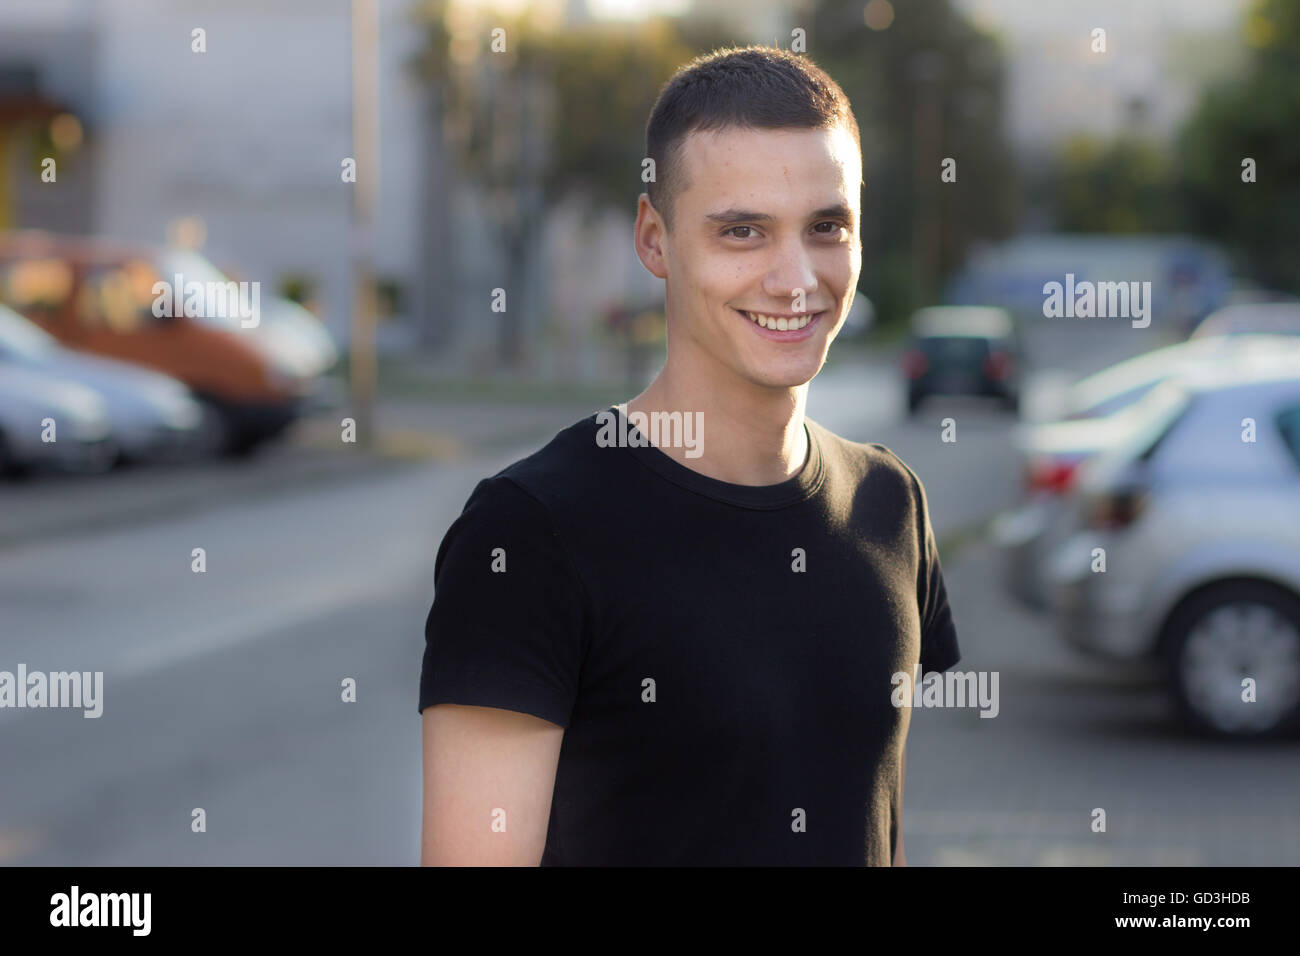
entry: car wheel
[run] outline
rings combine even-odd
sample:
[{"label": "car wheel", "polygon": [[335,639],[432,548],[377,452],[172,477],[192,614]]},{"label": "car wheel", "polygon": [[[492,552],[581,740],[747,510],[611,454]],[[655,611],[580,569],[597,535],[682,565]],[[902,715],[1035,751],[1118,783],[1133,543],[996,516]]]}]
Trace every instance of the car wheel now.
[{"label": "car wheel", "polygon": [[30,463],[21,460],[15,456],[4,434],[0,431],[0,477],[12,479],[26,479],[32,475],[32,467]]},{"label": "car wheel", "polygon": [[226,413],[215,403],[207,399],[200,399],[201,416],[194,440],[194,447],[198,457],[202,458],[222,456],[228,454],[236,437]]},{"label": "car wheel", "polygon": [[[1218,585],[1201,592],[1177,610],[1169,625],[1166,667],[1179,715],[1192,730],[1212,735],[1239,738],[1265,737],[1289,731],[1300,721],[1300,599],[1279,588],[1260,582],[1235,582]],[[1246,699],[1246,678],[1254,680],[1253,700]]]},{"label": "car wheel", "polygon": [[22,473],[22,469],[18,461],[13,457],[3,433],[0,431],[0,477],[19,477]]},{"label": "car wheel", "polygon": [[225,457],[236,459],[250,459],[264,446],[264,439],[257,437],[244,437],[230,443],[224,451]]}]

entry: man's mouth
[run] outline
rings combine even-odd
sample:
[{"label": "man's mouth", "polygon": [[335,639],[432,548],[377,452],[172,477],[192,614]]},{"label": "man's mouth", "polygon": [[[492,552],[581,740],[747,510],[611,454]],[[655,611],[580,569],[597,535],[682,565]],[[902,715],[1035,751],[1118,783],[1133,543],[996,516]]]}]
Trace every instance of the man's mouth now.
[{"label": "man's mouth", "polygon": [[736,310],[760,327],[773,331],[795,331],[805,328],[810,322],[814,321],[820,316],[822,312],[808,312],[796,314],[775,314],[752,312],[741,310]]}]

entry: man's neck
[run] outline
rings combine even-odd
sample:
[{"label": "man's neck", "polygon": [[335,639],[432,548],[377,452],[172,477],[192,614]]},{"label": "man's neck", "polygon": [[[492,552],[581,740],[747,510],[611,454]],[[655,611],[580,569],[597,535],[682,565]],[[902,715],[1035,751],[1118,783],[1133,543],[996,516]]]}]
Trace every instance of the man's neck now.
[{"label": "man's neck", "polygon": [[808,456],[808,442],[803,423],[808,384],[787,389],[765,389],[742,382],[731,388],[720,388],[714,383],[702,390],[679,383],[666,367],[640,395],[626,403],[626,412],[660,412],[701,413],[702,431],[698,457],[689,457],[685,449],[661,444],[661,450],[685,466],[708,477],[739,485],[760,486],[781,483],[800,472]]}]

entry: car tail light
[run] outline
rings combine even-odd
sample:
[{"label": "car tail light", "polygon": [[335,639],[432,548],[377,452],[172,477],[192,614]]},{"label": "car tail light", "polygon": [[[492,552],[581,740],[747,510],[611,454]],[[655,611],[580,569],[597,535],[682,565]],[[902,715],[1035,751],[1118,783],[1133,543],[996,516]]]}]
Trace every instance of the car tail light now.
[{"label": "car tail light", "polygon": [[1007,352],[991,352],[985,359],[983,365],[984,373],[988,378],[998,381],[1004,380],[1010,376],[1013,368],[1013,359]]},{"label": "car tail light", "polygon": [[1146,509],[1147,497],[1143,489],[1133,488],[1126,488],[1099,494],[1090,498],[1086,507],[1087,521],[1088,527],[1099,530],[1114,530],[1129,527]]},{"label": "car tail light", "polygon": [[1072,488],[1080,461],[1062,461],[1054,459],[1039,459],[1031,462],[1026,472],[1026,484],[1029,492],[1044,492],[1057,495],[1064,495]]},{"label": "car tail light", "polygon": [[927,369],[929,365],[927,357],[918,349],[909,349],[901,355],[900,364],[906,377],[910,379],[919,378]]}]

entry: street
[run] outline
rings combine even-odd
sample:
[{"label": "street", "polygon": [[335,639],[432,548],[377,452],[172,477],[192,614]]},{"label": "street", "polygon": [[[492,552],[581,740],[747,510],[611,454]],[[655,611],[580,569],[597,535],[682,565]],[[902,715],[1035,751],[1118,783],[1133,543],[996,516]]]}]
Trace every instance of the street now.
[{"label": "street", "polygon": [[[106,490],[92,479],[60,485],[78,520],[62,520],[46,489],[0,487],[0,595],[5,669],[104,671],[104,716],[88,720],[77,710],[0,710],[0,864],[411,865],[420,859],[420,729],[416,693],[436,547],[475,484],[595,408],[558,405],[530,408],[525,421],[503,405],[496,415],[511,441],[461,439],[433,458],[391,458],[313,471],[315,480],[271,480],[309,451],[279,450],[244,466],[243,476],[154,513],[114,507],[141,494],[125,479]],[[1017,501],[1019,477],[1007,413],[971,400],[934,399],[910,422],[890,364],[843,362],[830,367],[812,385],[808,415],[847,438],[887,445],[914,469],[926,486],[966,669],[1000,672],[1000,714],[981,720],[976,709],[914,711],[908,749],[904,828],[909,865],[1295,865],[1300,863],[1300,768],[1295,741],[1249,746],[1189,739],[1173,724],[1163,689],[1148,676],[1084,660],[1062,643],[1050,618],[1018,607],[1002,591],[997,555],[982,532],[991,516]],[[1031,342],[1041,392],[1153,343],[1138,330],[1060,324],[1038,330]],[[940,442],[938,421],[949,414],[957,420],[957,442]],[[1106,832],[1092,832],[1093,809],[1106,810]],[[356,680],[356,703],[340,699],[346,678]],[[421,411],[407,406],[403,425],[419,427]],[[195,548],[204,548],[205,572],[191,571]],[[205,832],[191,830],[194,809],[204,810]],[[454,408],[438,415],[486,415]]]}]

